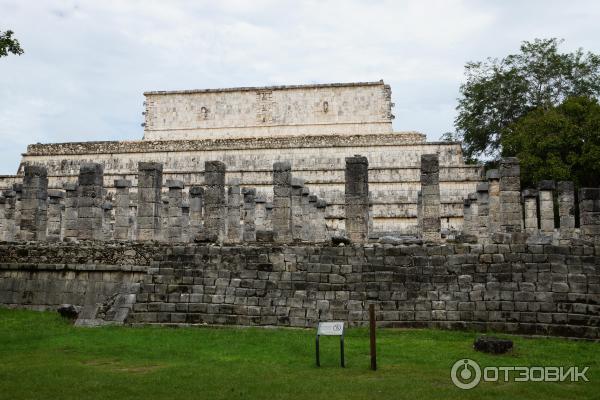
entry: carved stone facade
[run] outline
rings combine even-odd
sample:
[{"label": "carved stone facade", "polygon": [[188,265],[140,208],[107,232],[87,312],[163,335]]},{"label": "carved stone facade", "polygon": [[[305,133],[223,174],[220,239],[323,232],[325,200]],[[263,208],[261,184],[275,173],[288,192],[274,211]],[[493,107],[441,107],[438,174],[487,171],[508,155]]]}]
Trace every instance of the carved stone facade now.
[{"label": "carved stone facade", "polygon": [[391,88],[380,81],[359,83],[260,87],[174,91],[154,91],[145,93],[145,140],[207,139],[321,135],[337,134],[341,135],[383,133],[392,133]]}]

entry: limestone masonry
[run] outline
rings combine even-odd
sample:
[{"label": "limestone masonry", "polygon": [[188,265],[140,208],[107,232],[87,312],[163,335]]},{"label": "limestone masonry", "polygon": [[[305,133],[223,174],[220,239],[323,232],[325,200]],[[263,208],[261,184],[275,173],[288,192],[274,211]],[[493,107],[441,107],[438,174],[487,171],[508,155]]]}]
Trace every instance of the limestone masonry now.
[{"label": "limestone masonry", "polygon": [[145,140],[157,140],[233,138],[322,135],[338,134],[342,135],[382,133],[392,133],[391,120],[393,119],[390,87],[382,82],[366,82],[362,83],[259,87],[207,90],[165,91],[145,92]]},{"label": "limestone masonry", "polygon": [[392,132],[390,90],[383,82],[147,93],[144,141],[100,142],[29,145],[16,175],[0,179],[0,305],[48,310],[66,302],[82,307],[77,324],[141,323],[273,325],[311,327],[320,320],[342,319],[359,326],[366,322],[368,305],[375,303],[381,325],[481,329],[598,338],[600,318],[600,188],[575,188],[572,182],[541,181],[536,188],[521,188],[519,159],[503,158],[498,169],[483,171],[482,167],[464,164],[459,143],[428,143],[422,134]]}]

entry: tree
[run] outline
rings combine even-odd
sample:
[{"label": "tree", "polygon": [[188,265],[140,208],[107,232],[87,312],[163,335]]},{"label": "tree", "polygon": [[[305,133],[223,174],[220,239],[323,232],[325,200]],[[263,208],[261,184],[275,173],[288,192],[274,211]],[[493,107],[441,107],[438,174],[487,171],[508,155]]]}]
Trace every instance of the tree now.
[{"label": "tree", "polygon": [[600,105],[596,99],[585,97],[570,97],[558,106],[539,107],[521,118],[506,129],[501,139],[502,155],[519,157],[521,167],[521,179],[524,186],[531,186],[543,179],[566,180],[573,180],[577,186],[587,186],[596,187],[600,186]]},{"label": "tree", "polygon": [[468,62],[465,67],[466,82],[461,85],[457,109],[459,114],[455,120],[455,127],[462,140],[467,158],[486,158],[496,159],[501,152],[502,138],[508,127],[533,110],[538,109],[546,110],[558,105],[569,97],[577,96],[598,97],[600,93],[600,56],[580,49],[571,53],[560,53],[558,47],[562,40],[553,39],[536,39],[532,42],[523,42],[520,48],[520,53],[509,55],[501,60],[489,58],[484,62]]},{"label": "tree", "polygon": [[440,140],[446,142],[456,142],[460,141],[460,139],[456,134],[456,133],[448,131],[448,132],[443,133],[440,137]]},{"label": "tree", "polygon": [[10,53],[17,55],[21,55],[24,51],[22,49],[18,40],[12,37],[14,31],[8,30],[4,32],[0,31],[0,58],[6,56]]}]

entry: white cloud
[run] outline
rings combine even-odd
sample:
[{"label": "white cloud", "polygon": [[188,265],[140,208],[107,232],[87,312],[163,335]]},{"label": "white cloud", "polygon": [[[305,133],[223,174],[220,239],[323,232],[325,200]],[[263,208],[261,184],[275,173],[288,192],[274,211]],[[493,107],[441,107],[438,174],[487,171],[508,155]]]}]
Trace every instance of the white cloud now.
[{"label": "white cloud", "polygon": [[152,90],[374,80],[383,79],[392,86],[397,130],[419,130],[427,133],[431,141],[452,128],[456,99],[465,61],[516,52],[520,41],[541,37],[565,37],[565,49],[580,47],[598,52],[600,6],[592,1],[566,4],[560,1],[496,2],[453,1],[272,1],[268,0],[192,1],[101,1],[52,0],[34,1],[0,0],[0,29],[13,29],[27,52],[21,57],[11,56],[0,60],[0,134],[3,139],[0,149],[0,173],[14,173],[26,144],[35,142],[134,139],[142,138],[142,91]]}]

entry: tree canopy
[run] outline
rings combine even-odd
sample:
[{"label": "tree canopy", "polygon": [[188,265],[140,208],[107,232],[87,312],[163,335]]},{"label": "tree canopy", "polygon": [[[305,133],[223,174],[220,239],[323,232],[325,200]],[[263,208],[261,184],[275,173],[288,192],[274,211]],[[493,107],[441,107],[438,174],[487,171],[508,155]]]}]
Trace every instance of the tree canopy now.
[{"label": "tree canopy", "polygon": [[533,185],[543,179],[566,180],[573,180],[577,186],[587,186],[596,187],[600,186],[600,106],[597,100],[587,97],[570,97],[558,106],[539,107],[521,118],[506,129],[501,139],[502,155],[519,157],[521,167],[521,179],[524,186]]},{"label": "tree canopy", "polygon": [[600,56],[580,49],[571,53],[560,53],[558,47],[563,41],[553,38],[522,42],[519,54],[512,54],[500,60],[490,58],[483,62],[468,62],[465,67],[466,82],[461,85],[457,108],[458,114],[454,124],[458,134],[463,141],[465,153],[468,159],[486,158],[496,159],[502,151],[503,138],[509,127],[534,109],[541,113],[559,105],[567,98],[581,96],[596,98],[600,95]]},{"label": "tree canopy", "polygon": [[24,52],[20,45],[19,41],[13,37],[14,32],[10,30],[4,32],[0,31],[0,58],[9,55],[9,53],[16,55],[20,55]]}]

